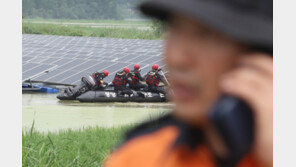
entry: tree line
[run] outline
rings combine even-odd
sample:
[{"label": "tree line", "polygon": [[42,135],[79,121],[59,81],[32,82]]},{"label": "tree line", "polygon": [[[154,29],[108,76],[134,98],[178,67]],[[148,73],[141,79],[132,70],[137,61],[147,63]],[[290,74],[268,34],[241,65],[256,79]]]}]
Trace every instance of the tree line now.
[{"label": "tree line", "polygon": [[22,3],[23,7],[22,12],[24,18],[33,18],[56,19],[117,19],[117,20],[129,18],[138,18],[140,17],[135,7],[141,0],[23,0]]}]

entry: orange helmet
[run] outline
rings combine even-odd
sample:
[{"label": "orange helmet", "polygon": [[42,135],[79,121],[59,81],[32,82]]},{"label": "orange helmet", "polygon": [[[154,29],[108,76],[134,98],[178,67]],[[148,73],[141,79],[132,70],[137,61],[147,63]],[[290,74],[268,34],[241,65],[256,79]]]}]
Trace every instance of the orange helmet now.
[{"label": "orange helmet", "polygon": [[139,70],[140,69],[140,65],[139,64],[135,64],[134,67],[134,69]]},{"label": "orange helmet", "polygon": [[124,72],[129,73],[130,69],[127,67],[126,66],[123,70]]},{"label": "orange helmet", "polygon": [[154,70],[158,70],[159,66],[157,64],[153,64],[152,69]]},{"label": "orange helmet", "polygon": [[108,70],[104,70],[103,73],[106,77],[107,76],[109,75],[109,71]]}]

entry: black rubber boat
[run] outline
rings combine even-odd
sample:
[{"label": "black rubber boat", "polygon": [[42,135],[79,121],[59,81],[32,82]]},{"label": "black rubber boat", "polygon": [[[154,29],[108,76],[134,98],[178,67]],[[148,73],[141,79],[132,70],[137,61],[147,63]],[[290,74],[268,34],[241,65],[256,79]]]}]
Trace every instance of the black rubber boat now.
[{"label": "black rubber boat", "polygon": [[120,95],[115,91],[113,86],[107,86],[100,90],[94,90],[95,83],[93,78],[91,77],[93,76],[86,76],[81,79],[81,83],[73,88],[70,87],[62,92],[57,96],[58,99],[63,100],[78,100],[81,102],[166,102],[167,100],[164,94],[159,93],[155,93],[144,91],[133,91],[133,95]]},{"label": "black rubber boat", "polygon": [[131,95],[118,95],[115,91],[97,90],[99,91],[88,91],[77,97],[78,98],[75,98],[81,102],[165,102],[167,101],[165,95],[160,93],[156,93],[141,91],[133,91],[133,94]]}]

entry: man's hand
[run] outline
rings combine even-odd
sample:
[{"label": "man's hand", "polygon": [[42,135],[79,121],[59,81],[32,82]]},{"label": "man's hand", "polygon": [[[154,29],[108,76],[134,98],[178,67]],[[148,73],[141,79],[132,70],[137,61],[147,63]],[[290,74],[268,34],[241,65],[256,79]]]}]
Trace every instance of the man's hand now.
[{"label": "man's hand", "polygon": [[224,76],[222,79],[221,85],[222,89],[225,93],[230,94],[243,99],[250,105],[254,112],[255,122],[255,136],[254,151],[260,160],[271,166],[273,162],[273,61],[271,57],[267,55],[258,53],[257,54],[247,55],[240,60],[238,68]]}]

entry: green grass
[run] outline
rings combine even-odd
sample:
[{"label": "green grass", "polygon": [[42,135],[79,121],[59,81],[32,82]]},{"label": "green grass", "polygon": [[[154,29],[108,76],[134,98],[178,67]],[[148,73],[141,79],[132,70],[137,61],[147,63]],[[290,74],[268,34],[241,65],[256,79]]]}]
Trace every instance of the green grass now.
[{"label": "green grass", "polygon": [[64,19],[51,19],[33,18],[26,18],[22,19],[23,22],[30,23],[42,22],[49,23],[90,23],[111,24],[125,24],[134,25],[147,26],[151,26],[152,22],[148,20],[88,20],[82,19],[78,20]]},{"label": "green grass", "polygon": [[56,167],[65,166],[73,167],[84,166],[90,167],[95,166],[101,166],[105,159],[108,155],[115,147],[120,141],[124,133],[128,129],[133,126],[126,126],[114,128],[87,128],[77,131],[69,130],[65,131],[61,131],[57,133],[47,133],[47,134],[38,132],[33,130],[33,125],[30,131],[23,131],[22,136],[22,162],[24,167],[45,166],[52,166]]},{"label": "green grass", "polygon": [[71,36],[77,36],[98,37],[120,38],[127,39],[161,39],[160,34],[152,30],[143,30],[135,28],[98,28],[82,26],[73,25],[69,26],[54,24],[29,23],[23,22],[22,27],[22,32],[25,34],[35,34],[50,35]]}]

